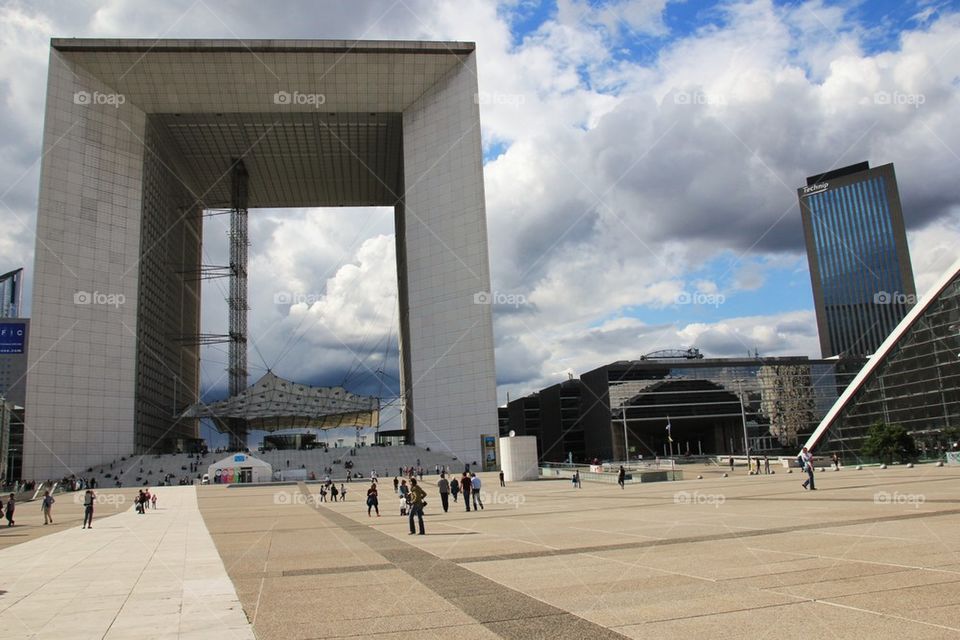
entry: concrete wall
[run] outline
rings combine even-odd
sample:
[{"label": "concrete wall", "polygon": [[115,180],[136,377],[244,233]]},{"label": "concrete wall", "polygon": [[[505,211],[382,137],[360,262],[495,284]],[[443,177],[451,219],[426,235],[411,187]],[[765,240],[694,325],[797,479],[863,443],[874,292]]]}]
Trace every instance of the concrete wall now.
[{"label": "concrete wall", "polygon": [[464,64],[455,67],[403,113],[405,264],[408,308],[400,313],[407,316],[408,334],[402,348],[410,364],[404,380],[412,413],[406,424],[417,445],[450,452],[465,462],[480,461],[481,434],[497,432],[497,415],[491,310],[486,293],[490,288],[480,134],[475,55],[471,54]]},{"label": "concrete wall", "polygon": [[501,466],[505,481],[535,480],[539,478],[538,456],[536,438],[532,436],[503,437],[499,439]]},{"label": "concrete wall", "polygon": [[134,405],[136,378],[136,338],[143,156],[144,113],[129,103],[118,105],[95,102],[93,96],[112,95],[114,91],[52,48],[49,70],[38,211],[27,394],[23,478],[39,480],[83,473],[93,463],[131,453],[134,448]]}]

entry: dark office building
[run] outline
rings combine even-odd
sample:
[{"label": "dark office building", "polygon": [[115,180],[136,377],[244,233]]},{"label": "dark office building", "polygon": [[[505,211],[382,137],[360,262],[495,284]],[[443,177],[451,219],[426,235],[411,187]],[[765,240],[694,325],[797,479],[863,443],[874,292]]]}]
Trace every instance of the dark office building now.
[{"label": "dark office building", "polygon": [[30,320],[26,318],[1,318],[0,323],[0,398],[22,408],[26,405],[27,350],[29,339]]},{"label": "dark office building", "polygon": [[822,356],[867,356],[873,353],[905,316],[916,301],[916,292],[906,238],[904,223],[893,163],[870,169],[868,161],[807,178],[807,185],[798,189],[798,193],[812,283]]},{"label": "dark office building", "polygon": [[570,379],[509,403],[507,409],[509,423],[508,430],[512,429],[519,435],[534,435],[537,439],[540,460],[560,462],[569,459],[578,462],[585,460],[587,455],[584,415],[590,403],[585,395],[582,382],[577,379]]},{"label": "dark office building", "polygon": [[[861,359],[812,360],[802,357],[750,358],[703,358],[696,349],[664,356],[646,356],[638,360],[614,362],[510,403],[508,407],[510,426],[517,434],[537,436],[541,460],[559,462],[571,456],[575,462],[624,459],[624,416],[630,458],[662,456],[671,449],[674,455],[744,453],[743,429],[746,422],[751,451],[778,453],[783,447],[794,447],[812,432],[865,361]],[[666,424],[670,420],[672,443],[667,440]],[[743,413],[739,404],[743,392]]]},{"label": "dark office building", "polygon": [[498,431],[500,436],[505,437],[509,436],[510,427],[509,414],[509,409],[506,405],[502,407],[498,407]]}]

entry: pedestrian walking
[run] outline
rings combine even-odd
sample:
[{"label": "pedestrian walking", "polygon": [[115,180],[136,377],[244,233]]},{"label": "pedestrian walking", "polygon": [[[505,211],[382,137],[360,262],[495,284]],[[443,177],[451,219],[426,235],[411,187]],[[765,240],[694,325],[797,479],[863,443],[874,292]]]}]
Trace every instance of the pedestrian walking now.
[{"label": "pedestrian walking", "polygon": [[450,484],[444,473],[441,473],[437,484],[438,486],[438,492],[440,496],[441,504],[444,513],[448,512],[449,500]]},{"label": "pedestrian walking", "polygon": [[450,481],[450,494],[454,502],[458,502],[458,495],[460,491],[460,483],[458,479],[454,478]]},{"label": "pedestrian walking", "polygon": [[409,535],[413,535],[417,533],[414,526],[414,517],[417,516],[419,527],[419,535],[425,535],[423,515],[423,509],[426,504],[424,500],[426,493],[420,486],[415,478],[410,478],[409,509]]},{"label": "pedestrian walking", "polygon": [[10,493],[8,499],[6,507],[5,516],[7,520],[7,526],[11,527],[15,525],[14,517],[16,504],[15,495],[12,493]]},{"label": "pedestrian walking", "polygon": [[582,488],[581,479],[580,473],[578,469],[576,469],[573,478],[573,484],[575,488]]},{"label": "pedestrian walking", "polygon": [[471,512],[470,503],[470,499],[472,488],[472,481],[465,470],[460,480],[461,490],[464,496],[465,508],[467,512]]},{"label": "pedestrian walking", "polygon": [[[395,476],[393,480],[393,482],[395,494],[398,494],[399,490],[399,485],[400,483],[399,476]],[[402,475],[402,470],[401,468],[401,474],[399,475]]]},{"label": "pedestrian walking", "polygon": [[347,491],[343,483],[341,483],[340,488],[340,500],[341,502],[345,501],[346,497]]},{"label": "pedestrian walking", "polygon": [[501,487],[505,487],[505,478],[503,470],[499,470],[499,479],[500,485]]},{"label": "pedestrian walking", "polygon": [[807,447],[803,447],[798,460],[802,461],[802,465],[808,476],[807,480],[802,483],[803,489],[816,490],[815,484],[813,458]]},{"label": "pedestrian walking", "polygon": [[840,461],[838,453],[834,452],[832,455],[832,463],[836,471],[839,471],[840,467]]},{"label": "pedestrian walking", "polygon": [[476,510],[478,504],[481,511],[484,507],[480,494],[481,490],[481,480],[475,473],[471,473],[471,486],[474,510]]},{"label": "pedestrian walking", "polygon": [[157,500],[157,495],[158,494],[154,493],[151,496],[151,503],[152,509],[156,510]]},{"label": "pedestrian walking", "polygon": [[49,491],[45,491],[43,499],[42,498],[41,508],[44,518],[44,525],[53,523],[52,512],[52,507],[55,501],[55,500]]},{"label": "pedestrian walking", "polygon": [[366,503],[368,507],[368,517],[371,517],[371,509],[375,510],[377,517],[380,517],[378,505],[378,496],[377,483],[373,482],[367,492],[367,498]]},{"label": "pedestrian walking", "polygon": [[625,469],[623,465],[620,465],[618,473],[618,477],[617,481],[619,486],[623,489],[625,488]]},{"label": "pedestrian walking", "polygon": [[92,523],[94,511],[94,506],[96,498],[95,493],[91,490],[86,490],[84,498],[84,516],[82,529],[85,528],[92,529]]},{"label": "pedestrian walking", "polygon": [[765,474],[769,474],[771,473],[769,457],[766,454],[764,457],[764,472]]},{"label": "pedestrian walking", "polygon": [[729,466],[731,473],[734,469],[734,463],[735,465],[734,457],[732,456],[730,457],[729,458]]}]

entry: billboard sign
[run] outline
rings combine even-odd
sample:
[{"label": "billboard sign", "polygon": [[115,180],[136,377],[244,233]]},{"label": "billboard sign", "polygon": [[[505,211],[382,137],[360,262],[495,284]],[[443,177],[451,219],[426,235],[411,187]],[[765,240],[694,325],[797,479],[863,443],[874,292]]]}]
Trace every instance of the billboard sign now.
[{"label": "billboard sign", "polygon": [[23,354],[25,350],[26,332],[26,323],[0,323],[0,354]]},{"label": "billboard sign", "polygon": [[499,469],[499,463],[497,455],[497,437],[493,435],[481,435],[482,447],[482,452],[483,458],[482,467],[484,471],[491,471]]}]

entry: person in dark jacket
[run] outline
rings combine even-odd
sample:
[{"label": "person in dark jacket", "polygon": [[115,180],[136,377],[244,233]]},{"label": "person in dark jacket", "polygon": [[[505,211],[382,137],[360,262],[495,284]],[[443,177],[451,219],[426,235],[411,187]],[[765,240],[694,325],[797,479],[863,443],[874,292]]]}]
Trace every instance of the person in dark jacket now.
[{"label": "person in dark jacket", "polygon": [[444,512],[448,512],[449,501],[450,483],[447,479],[445,473],[441,473],[437,484],[441,501],[441,505]]},{"label": "person in dark jacket", "polygon": [[5,516],[8,523],[7,527],[11,527],[15,525],[14,517],[16,502],[15,497],[13,493],[9,494],[8,501],[6,507]]},{"label": "person in dark jacket", "polygon": [[465,499],[465,507],[467,512],[471,512],[470,503],[470,498],[472,490],[472,481],[465,470],[460,481],[460,487]]}]

